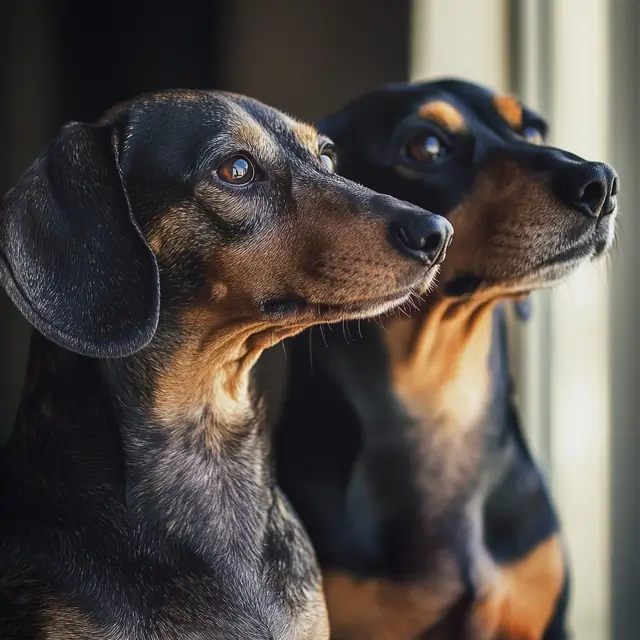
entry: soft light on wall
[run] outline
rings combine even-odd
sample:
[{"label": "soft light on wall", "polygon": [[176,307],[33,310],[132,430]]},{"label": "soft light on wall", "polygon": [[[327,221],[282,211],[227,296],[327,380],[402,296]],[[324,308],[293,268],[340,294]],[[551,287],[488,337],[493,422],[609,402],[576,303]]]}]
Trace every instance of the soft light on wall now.
[{"label": "soft light on wall", "polygon": [[[550,386],[551,410],[550,449],[554,492],[560,508],[574,568],[573,620],[575,637],[586,640],[603,640],[609,637],[610,550],[610,465],[611,427],[610,423],[608,293],[606,268],[589,266],[580,271],[567,285],[554,292],[552,298],[552,328]],[[609,0],[564,0],[552,4],[552,104],[553,142],[589,159],[608,160],[610,156],[609,69]]]}]

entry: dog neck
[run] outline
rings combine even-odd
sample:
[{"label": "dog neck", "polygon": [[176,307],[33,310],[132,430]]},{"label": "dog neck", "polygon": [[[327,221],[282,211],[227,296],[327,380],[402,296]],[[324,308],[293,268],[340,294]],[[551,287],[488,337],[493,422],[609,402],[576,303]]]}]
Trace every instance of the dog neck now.
[{"label": "dog neck", "polygon": [[[28,379],[14,441],[48,486],[58,486],[61,495],[83,495],[88,520],[99,511],[102,501],[116,502],[124,523],[140,532],[140,536],[156,540],[171,537],[201,550],[209,540],[215,548],[246,555],[246,548],[256,548],[275,500],[269,460],[269,442],[261,427],[260,402],[252,398],[251,369],[263,349],[279,340],[278,333],[261,327],[246,327],[194,333],[174,346],[160,331],[150,347],[128,358],[100,361],[78,356],[53,345],[40,336],[34,336]],[[16,465],[16,473],[30,474]]]},{"label": "dog neck", "polygon": [[490,353],[493,335],[493,312],[498,302],[495,298],[458,300],[434,295],[411,317],[391,318],[385,321],[385,340],[390,364],[392,383],[395,392],[409,416],[431,430],[460,435],[479,425],[485,417],[491,397]]}]

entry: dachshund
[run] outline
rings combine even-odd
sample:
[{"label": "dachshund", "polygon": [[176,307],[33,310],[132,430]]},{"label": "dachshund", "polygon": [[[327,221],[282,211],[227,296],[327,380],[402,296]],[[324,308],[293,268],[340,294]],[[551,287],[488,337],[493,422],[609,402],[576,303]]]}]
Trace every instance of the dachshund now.
[{"label": "dachshund", "polygon": [[605,255],[613,240],[619,181],[613,169],[547,145],[547,123],[515,98],[462,80],[446,79],[419,84],[393,84],[366,94],[319,123],[319,129],[334,140],[340,151],[339,173],[360,183],[447,216],[456,234],[432,295],[373,323],[349,323],[333,332],[307,333],[291,341],[289,360],[293,375],[277,433],[276,450],[279,482],[310,534],[322,568],[332,633],[334,640],[564,640],[567,636],[565,612],[569,595],[569,570],[558,518],[543,476],[531,455],[514,404],[505,330],[505,303],[512,300],[524,306],[529,292],[560,283],[580,265]]},{"label": "dachshund", "polygon": [[264,349],[314,324],[360,318],[380,313],[429,287],[449,244],[452,226],[443,218],[335,175],[336,155],[331,141],[316,130],[250,98],[219,92],[176,90],[143,95],[109,110],[95,124],[69,123],[4,198],[0,209],[0,282],[34,329],[26,379],[15,429],[0,455],[0,636],[5,640],[327,639],[329,634],[320,572],[310,541],[275,481],[270,441],[263,424],[264,404],[253,380],[254,364]]}]

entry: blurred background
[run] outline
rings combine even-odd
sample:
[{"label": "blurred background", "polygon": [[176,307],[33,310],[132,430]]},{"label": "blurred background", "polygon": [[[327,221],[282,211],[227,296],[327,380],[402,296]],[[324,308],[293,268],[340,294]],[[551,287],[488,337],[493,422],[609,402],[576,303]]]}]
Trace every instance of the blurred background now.
[{"label": "blurred background", "polygon": [[[637,132],[640,97],[639,4],[634,0],[256,0],[235,3],[216,0],[117,0],[97,5],[81,0],[5,0],[0,7],[0,189],[3,194],[68,119],[91,120],[112,104],[143,91],[165,88],[224,88],[246,93],[309,121],[329,113],[363,91],[391,81],[459,75],[504,91],[514,91],[551,121],[553,142],[588,158],[612,162],[621,176],[622,196],[617,248],[609,267],[587,267],[559,290],[535,296],[533,318],[525,325],[513,320],[513,363],[518,376],[519,402],[533,449],[546,470],[561,511],[574,571],[572,617],[575,640],[630,640],[640,637],[640,608],[636,604],[640,586],[640,465],[635,461],[640,450],[640,344],[636,327],[640,312],[639,194],[640,163]],[[0,291],[0,431],[9,432],[22,382],[28,332],[23,320]]]}]

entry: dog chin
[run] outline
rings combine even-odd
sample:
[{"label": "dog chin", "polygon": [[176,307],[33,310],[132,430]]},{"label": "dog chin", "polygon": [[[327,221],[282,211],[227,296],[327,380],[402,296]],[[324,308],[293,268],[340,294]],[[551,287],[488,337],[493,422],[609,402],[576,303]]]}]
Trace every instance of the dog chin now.
[{"label": "dog chin", "polygon": [[590,255],[561,262],[556,262],[542,266],[533,272],[510,282],[504,284],[505,292],[511,295],[519,293],[545,289],[557,286],[562,284],[581,267],[597,257],[595,253]]},{"label": "dog chin", "polygon": [[405,285],[395,293],[366,300],[362,300],[337,304],[319,304],[311,306],[322,321],[329,322],[370,318],[384,314],[409,301],[413,295],[423,295],[429,292],[433,287],[438,268],[436,266],[419,278]]},{"label": "dog chin", "polygon": [[497,278],[469,273],[453,278],[444,284],[443,293],[450,297],[468,297],[476,295],[495,294],[499,297],[527,294],[532,291],[549,288],[561,284],[582,265],[589,261],[589,257],[585,256],[560,262],[549,262],[525,274]]},{"label": "dog chin", "polygon": [[422,296],[426,296],[433,292],[437,288],[437,284],[436,280],[440,269],[439,265],[434,267],[433,267],[426,273],[424,277],[419,280],[410,287],[414,292]]},{"label": "dog chin", "polygon": [[493,282],[505,291],[509,294],[540,289],[545,289],[562,284],[581,267],[590,262],[596,261],[608,253],[612,245],[612,236],[607,234],[588,244],[575,246],[559,250],[540,261],[539,266],[524,274],[511,278],[507,278],[500,282]]},{"label": "dog chin", "polygon": [[349,315],[348,319],[364,319],[382,315],[403,304],[410,299],[412,292],[409,290],[391,299],[387,299],[382,301],[368,304],[359,308],[355,307],[351,308],[347,307],[345,310]]}]

